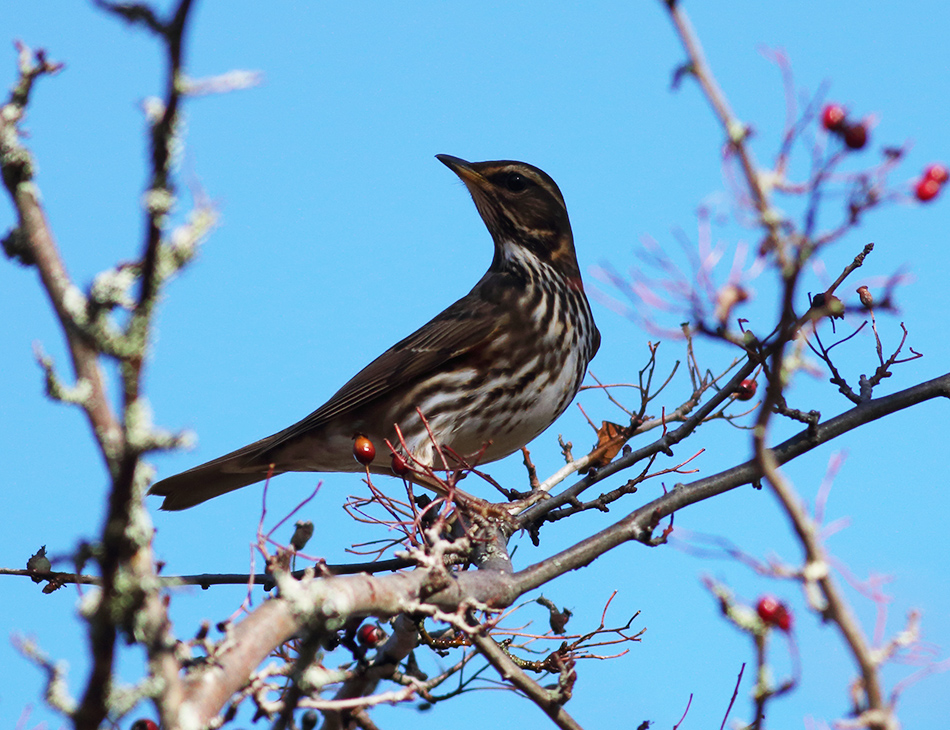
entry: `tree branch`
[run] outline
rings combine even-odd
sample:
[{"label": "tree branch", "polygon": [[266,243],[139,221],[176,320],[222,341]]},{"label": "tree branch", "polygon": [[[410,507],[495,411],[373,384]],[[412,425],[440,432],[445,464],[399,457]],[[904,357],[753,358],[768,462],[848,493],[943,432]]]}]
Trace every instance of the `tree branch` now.
[{"label": "tree branch", "polygon": [[[608,550],[633,539],[650,545],[652,533],[661,519],[683,508],[762,478],[762,470],[754,458],[744,463],[688,484],[678,484],[666,494],[639,508],[614,525],[539,563],[515,574],[520,591],[524,592],[541,586],[564,572],[585,566]],[[781,465],[854,429],[898,411],[937,397],[950,398],[950,373],[894,394],[869,401],[812,428],[808,428],[771,449],[777,464]]]},{"label": "tree branch", "polygon": [[553,701],[550,692],[529,677],[502,649],[490,636],[474,632],[470,638],[478,650],[500,674],[502,678],[510,682],[546,713],[551,720],[562,730],[582,730],[582,728],[561,705]]}]

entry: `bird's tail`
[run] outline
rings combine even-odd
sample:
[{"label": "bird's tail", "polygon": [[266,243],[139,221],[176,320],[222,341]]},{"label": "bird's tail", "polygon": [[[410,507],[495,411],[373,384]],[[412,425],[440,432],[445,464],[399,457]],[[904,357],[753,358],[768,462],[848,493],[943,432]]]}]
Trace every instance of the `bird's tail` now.
[{"label": "bird's tail", "polygon": [[151,486],[148,494],[163,496],[162,510],[174,511],[186,509],[223,494],[255,483],[282,472],[274,469],[266,460],[259,457],[266,448],[265,443],[271,439],[260,441],[179,474],[164,479]]}]

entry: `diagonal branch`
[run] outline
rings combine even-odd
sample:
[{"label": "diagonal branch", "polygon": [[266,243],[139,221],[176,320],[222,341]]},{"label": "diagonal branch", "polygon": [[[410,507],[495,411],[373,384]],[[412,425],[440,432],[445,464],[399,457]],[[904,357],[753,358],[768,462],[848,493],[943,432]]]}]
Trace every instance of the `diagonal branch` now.
[{"label": "diagonal branch", "polygon": [[[541,586],[564,572],[585,566],[608,550],[633,539],[652,546],[652,533],[660,520],[683,508],[746,484],[751,484],[762,478],[762,469],[754,458],[744,463],[688,484],[678,484],[666,494],[639,508],[616,524],[537,564],[515,574],[522,592]],[[777,464],[781,465],[852,430],[896,412],[938,397],[950,398],[950,373],[891,395],[869,401],[814,427],[810,427],[771,449]]]},{"label": "diagonal branch", "polygon": [[551,693],[529,677],[491,637],[480,633],[471,634],[471,641],[481,654],[499,673],[503,678],[511,683],[544,711],[556,725],[564,730],[582,730],[582,728],[560,704],[552,700]]},{"label": "diagonal branch", "polygon": [[[700,407],[677,428],[666,432],[657,440],[616,459],[595,472],[590,474],[559,494],[534,505],[518,515],[516,524],[520,529],[536,523],[552,510],[574,502],[576,497],[591,486],[641,461],[662,453],[673,456],[672,447],[681,442],[689,436],[721,405],[730,399],[739,383],[750,376],[758,365],[750,359],[739,370],[731,380],[708,401]],[[570,467],[590,457],[589,455],[571,463]],[[591,453],[595,456],[600,452],[596,451]]]}]

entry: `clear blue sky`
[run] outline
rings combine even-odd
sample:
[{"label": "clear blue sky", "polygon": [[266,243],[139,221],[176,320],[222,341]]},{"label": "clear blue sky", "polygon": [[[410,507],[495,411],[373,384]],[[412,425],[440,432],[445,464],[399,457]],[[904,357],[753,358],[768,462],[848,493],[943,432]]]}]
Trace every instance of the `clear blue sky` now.
[{"label": "clear blue sky", "polygon": [[[446,153],[472,160],[514,158],[537,164],[556,179],[568,203],[588,289],[604,288],[588,272],[606,261],[625,271],[643,234],[674,250],[676,226],[695,238],[695,207],[722,200],[721,134],[694,86],[670,93],[670,74],[683,57],[660,3],[241,3],[200,3],[189,37],[188,66],[194,77],[247,68],[265,74],[261,88],[189,102],[183,179],[215,200],[223,219],[196,262],[166,290],[146,382],[158,424],[197,431],[196,450],[153,459],[161,475],[169,475],[286,426],[317,407],[361,366],[468,290],[490,262],[491,243],[463,187],[432,155]],[[574,610],[573,629],[593,628],[611,591],[616,624],[638,609],[646,638],[621,660],[583,663],[570,711],[585,727],[634,726],[645,718],[670,728],[695,694],[684,728],[718,727],[741,663],[753,659],[748,640],[721,620],[699,577],[712,573],[749,599],[773,591],[794,605],[804,670],[800,688],[770,708],[773,727],[802,727],[805,718],[832,719],[845,713],[852,668],[835,633],[806,612],[796,585],[771,583],[732,562],[704,560],[669,547],[651,550],[634,544],[546,588],[545,595]],[[736,111],[756,128],[755,151],[765,161],[775,150],[785,113],[779,74],[759,47],[783,47],[791,57],[799,85],[813,91],[828,79],[831,97],[878,119],[870,148],[914,140],[912,152],[892,180],[909,181],[928,161],[950,158],[950,71],[946,54],[947,4],[928,0],[912,6],[847,2],[688,4],[713,66]],[[40,81],[27,121],[44,199],[70,271],[79,283],[139,251],[142,220],[138,204],[145,176],[141,99],[160,90],[156,44],[81,3],[6,3],[0,11],[0,78],[7,87],[13,78],[15,37],[68,64],[61,76]],[[788,469],[805,498],[812,501],[832,453],[848,451],[828,505],[829,518],[852,520],[828,545],[852,573],[891,575],[887,632],[898,631],[909,608],[923,611],[924,637],[944,658],[950,649],[945,403],[930,403],[841,439]],[[60,555],[98,534],[107,480],[80,413],[44,400],[30,348],[38,341],[68,373],[62,341],[33,272],[0,264],[0,304],[4,312],[0,355],[0,440],[5,468],[0,564],[19,568],[40,544]],[[944,373],[950,361],[946,319],[948,199],[929,206],[897,205],[874,215],[826,256],[831,277],[869,240],[878,245],[861,277],[885,277],[905,266],[915,280],[898,293],[911,344],[926,357],[898,369],[880,395]],[[171,572],[245,571],[259,511],[260,488],[250,488],[182,514],[157,514],[156,550]],[[80,692],[87,664],[73,588],[46,597],[26,579],[7,578],[2,630],[35,636],[45,650],[70,662],[71,689]],[[729,537],[752,554],[800,557],[771,495],[746,489],[676,515],[676,526]],[[419,716],[406,708],[378,710],[381,727],[483,727],[475,708],[488,708],[498,726],[544,726],[540,710],[507,694],[470,694]],[[0,724],[11,728],[32,703],[26,727],[61,725],[40,703],[42,677],[1,641]],[[599,303],[594,305],[604,344],[591,370],[605,381],[631,380],[645,359],[647,335]],[[313,549],[341,561],[345,544],[367,537],[339,509],[345,495],[361,492],[359,477],[331,474],[309,516],[318,524]],[[516,562],[520,568],[623,515],[661,491],[658,481],[612,511],[547,527],[538,550],[521,538]],[[905,727],[937,727],[950,715],[950,674],[917,683],[900,700]],[[748,456],[747,436],[716,425],[679,450],[677,457],[708,449],[696,466],[706,475]],[[204,617],[219,621],[240,603],[240,591],[216,589],[177,597],[174,616],[185,635]],[[542,474],[558,467],[557,432],[585,447],[593,438],[574,410],[532,447]],[[823,379],[800,376],[791,395],[795,405],[834,415],[848,406]],[[280,514],[303,498],[317,478],[289,474],[273,484],[270,514]],[[843,361],[851,377],[874,368],[871,342],[860,337]],[[600,395],[590,392],[580,398],[595,421],[621,417]],[[523,471],[515,457],[491,470],[495,477],[519,485]],[[866,630],[874,630],[874,605],[850,592]],[[703,347],[704,364],[715,368],[731,355],[720,347]],[[762,276],[754,285],[765,313],[775,288]],[[732,717],[748,718],[748,672]],[[752,234],[730,226],[721,233],[730,246]],[[881,330],[892,344],[900,319],[885,316]],[[672,341],[661,348],[666,367],[683,353]],[[898,666],[885,672],[890,685],[914,670]],[[675,407],[686,390],[681,382],[664,404]],[[124,661],[130,681],[137,674],[137,653]],[[11,208],[1,204],[0,227],[12,224]],[[776,646],[776,670],[787,668],[787,656]]]}]

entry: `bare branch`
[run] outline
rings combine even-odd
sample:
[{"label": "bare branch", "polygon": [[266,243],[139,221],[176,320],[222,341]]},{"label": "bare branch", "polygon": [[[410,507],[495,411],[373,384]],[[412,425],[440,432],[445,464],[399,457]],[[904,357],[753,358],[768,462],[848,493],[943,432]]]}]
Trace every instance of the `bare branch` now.
[{"label": "bare branch", "polygon": [[564,730],[582,730],[581,726],[567,713],[561,705],[553,701],[550,693],[528,677],[491,637],[476,633],[472,637],[472,641],[478,650],[495,668],[503,678],[509,681],[543,710],[556,725]]}]

